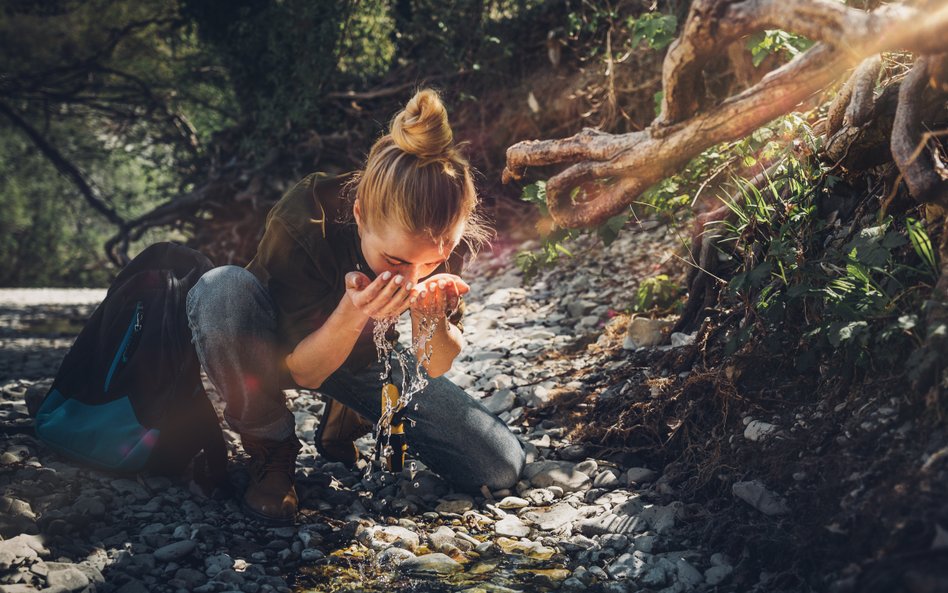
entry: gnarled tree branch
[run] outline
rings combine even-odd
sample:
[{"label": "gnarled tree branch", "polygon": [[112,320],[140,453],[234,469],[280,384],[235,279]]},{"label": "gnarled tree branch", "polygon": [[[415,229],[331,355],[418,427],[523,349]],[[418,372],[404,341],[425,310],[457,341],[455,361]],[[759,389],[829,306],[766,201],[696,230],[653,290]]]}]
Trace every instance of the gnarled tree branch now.
[{"label": "gnarled tree branch", "polygon": [[[936,70],[941,71],[941,67],[937,62],[948,61],[948,54],[937,57],[921,56],[901,85],[898,104],[893,125],[891,145],[892,153],[911,195],[919,202],[937,204],[948,210],[948,180],[945,176],[948,172],[943,164],[938,167],[931,151],[927,150],[930,137],[922,132],[921,113],[923,102],[923,95],[929,87],[929,81]],[[939,89],[935,92],[945,93]]]},{"label": "gnarled tree branch", "polygon": [[[569,228],[596,226],[623,210],[650,186],[673,173],[701,151],[720,142],[738,139],[795,107],[799,103],[823,88],[862,59],[885,50],[905,49],[926,53],[948,52],[948,3],[942,1],[922,17],[918,9],[902,6],[891,6],[868,13],[823,0],[718,0],[699,0],[693,7],[680,38],[666,56],[664,85],[666,102],[662,117],[648,130],[621,135],[598,134],[586,131],[564,140],[520,142],[508,149],[504,180],[522,177],[526,166],[572,163],[566,170],[548,180],[547,197],[550,213],[557,224]],[[762,79],[758,84],[687,120],[699,108],[703,87],[699,84],[701,56],[711,54],[734,38],[770,27],[780,27],[824,41]],[[589,190],[574,204],[571,196],[577,186]],[[613,179],[612,184],[592,186],[594,180]]]}]

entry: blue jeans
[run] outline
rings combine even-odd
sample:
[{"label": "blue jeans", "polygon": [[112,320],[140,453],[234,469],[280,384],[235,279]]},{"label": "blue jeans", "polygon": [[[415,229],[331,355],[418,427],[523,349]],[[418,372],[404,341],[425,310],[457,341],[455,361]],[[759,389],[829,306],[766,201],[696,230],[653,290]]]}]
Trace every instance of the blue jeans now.
[{"label": "blue jeans", "polygon": [[[276,309],[267,290],[252,273],[238,266],[222,266],[207,272],[188,293],[187,312],[197,354],[203,368],[225,402],[224,416],[229,425],[239,433],[272,440],[287,439],[295,430],[294,416],[288,410],[282,390],[287,376],[283,360],[285,353],[278,340]],[[512,487],[518,479],[526,458],[522,446],[505,424],[459,387],[443,377],[430,379],[427,387],[415,395],[404,413],[410,455],[420,460],[458,489],[476,491],[484,484],[492,490]],[[381,363],[375,363],[359,371],[338,369],[320,386],[319,392],[335,399],[375,423],[381,415]],[[401,385],[401,370],[394,363],[393,378],[396,385]]]}]

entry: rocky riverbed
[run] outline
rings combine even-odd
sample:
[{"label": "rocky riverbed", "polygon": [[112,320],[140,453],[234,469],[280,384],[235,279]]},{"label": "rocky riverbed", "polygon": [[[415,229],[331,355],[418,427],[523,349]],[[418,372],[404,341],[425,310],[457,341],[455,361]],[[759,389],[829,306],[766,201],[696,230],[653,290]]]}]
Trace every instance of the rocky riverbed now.
[{"label": "rocky riverbed", "polygon": [[[246,519],[235,500],[208,500],[185,478],[109,475],[58,458],[32,436],[23,397],[30,391],[44,392],[81,322],[103,295],[102,291],[0,291],[0,565],[0,592],[65,591],[171,592],[370,591],[658,591],[666,593],[728,589],[735,559],[703,546],[691,536],[708,512],[678,499],[663,478],[663,467],[638,467],[626,455],[592,457],[586,445],[573,443],[550,411],[564,395],[589,392],[588,376],[627,369],[647,361],[650,351],[624,349],[626,316],[615,314],[629,308],[632,290],[644,278],[661,271],[677,271],[678,239],[653,223],[629,228],[608,249],[592,238],[581,240],[573,258],[526,285],[512,262],[515,247],[482,254],[469,273],[473,288],[465,328],[467,346],[449,376],[511,426],[527,450],[529,464],[515,489],[472,496],[452,492],[441,479],[414,461],[398,476],[364,467],[353,471],[321,459],[313,447],[313,435],[323,404],[317,393],[303,391],[287,393],[304,445],[297,467],[302,509],[296,526],[273,528]],[[741,494],[762,513],[787,511],[777,496],[749,481]],[[231,476],[238,490],[245,481],[235,434],[225,431],[231,453]],[[367,436],[358,443],[368,455],[373,443]]]}]

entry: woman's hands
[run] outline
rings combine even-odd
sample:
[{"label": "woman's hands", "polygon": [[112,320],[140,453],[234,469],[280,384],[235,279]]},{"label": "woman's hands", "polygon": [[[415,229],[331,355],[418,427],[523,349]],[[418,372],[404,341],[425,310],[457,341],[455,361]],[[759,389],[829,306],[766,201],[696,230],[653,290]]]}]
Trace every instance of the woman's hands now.
[{"label": "woman's hands", "polygon": [[458,308],[461,296],[471,291],[469,285],[456,275],[445,273],[433,276],[418,284],[414,291],[414,295],[410,300],[410,306],[413,312],[418,312],[426,315],[451,314]]},{"label": "woman's hands", "polygon": [[469,285],[456,275],[445,273],[434,275],[415,287],[402,276],[386,270],[372,281],[362,272],[351,272],[346,275],[346,292],[353,305],[366,316],[375,319],[381,319],[400,316],[409,307],[414,311],[427,315],[444,314],[448,315],[457,309],[461,296],[471,291]]},{"label": "woman's hands", "polygon": [[406,281],[403,276],[386,271],[372,280],[360,272],[351,272],[346,275],[345,282],[347,295],[354,306],[365,315],[376,320],[400,316],[409,306],[410,300],[413,294],[411,282]]}]

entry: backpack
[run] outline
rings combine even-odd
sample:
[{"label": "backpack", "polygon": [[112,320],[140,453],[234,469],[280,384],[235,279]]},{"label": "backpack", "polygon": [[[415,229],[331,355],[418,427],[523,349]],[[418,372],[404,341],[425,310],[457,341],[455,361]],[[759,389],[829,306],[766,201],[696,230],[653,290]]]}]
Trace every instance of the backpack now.
[{"label": "backpack", "polygon": [[204,390],[185,307],[187,292],[212,265],[209,259],[197,251],[172,243],[157,243],[145,249],[122,270],[111,285],[103,302],[96,308],[64,358],[53,383],[36,414],[35,433],[46,445],[63,455],[101,469],[127,473],[146,471],[170,474],[183,472],[195,456],[204,451],[195,465],[195,480],[209,491],[208,479],[219,483],[226,474],[226,450],[218,418]]}]

